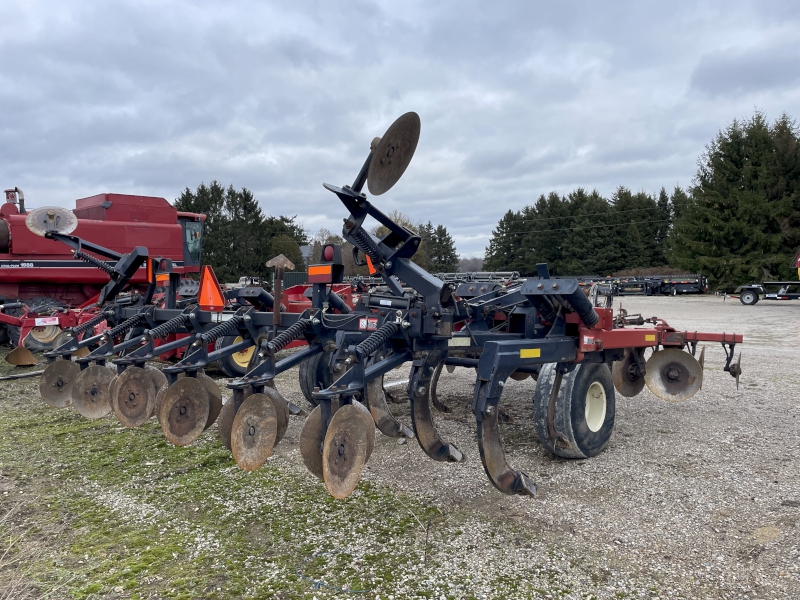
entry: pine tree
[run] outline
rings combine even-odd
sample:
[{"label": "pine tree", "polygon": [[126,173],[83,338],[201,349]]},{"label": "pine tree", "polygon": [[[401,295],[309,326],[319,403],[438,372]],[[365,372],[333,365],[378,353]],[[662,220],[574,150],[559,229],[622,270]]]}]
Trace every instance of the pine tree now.
[{"label": "pine tree", "polygon": [[431,252],[429,256],[431,263],[431,268],[433,272],[439,272],[443,273],[452,272],[457,272],[459,261],[454,242],[447,230],[443,225],[438,225],[432,233],[431,238]]},{"label": "pine tree", "polygon": [[758,112],[746,122],[735,120],[708,144],[698,163],[698,170],[691,189],[691,201],[676,222],[671,259],[677,266],[707,274],[712,285],[727,289],[748,281],[769,279],[789,275],[788,264],[795,250],[791,245],[797,241],[797,193],[800,168],[797,151],[798,131],[793,122],[784,114],[771,128],[762,113]]}]

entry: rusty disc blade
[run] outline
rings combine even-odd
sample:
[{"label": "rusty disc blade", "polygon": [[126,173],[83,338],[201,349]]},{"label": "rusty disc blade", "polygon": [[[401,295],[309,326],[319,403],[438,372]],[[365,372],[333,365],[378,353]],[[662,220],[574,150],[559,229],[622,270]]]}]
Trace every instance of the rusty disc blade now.
[{"label": "rusty disc blade", "polygon": [[396,184],[408,166],[414,154],[419,139],[421,128],[420,118],[416,112],[409,112],[398,118],[387,130],[377,143],[373,142],[372,156],[368,170],[367,181],[369,192],[375,196],[383,194]]},{"label": "rusty disc blade", "polygon": [[626,397],[634,397],[640,393],[644,387],[645,381],[643,376],[635,377],[633,370],[636,364],[636,358],[630,349],[625,349],[623,360],[614,362],[612,368],[612,379],[616,390],[622,395]]},{"label": "rusty disc blade", "polygon": [[234,459],[239,467],[247,471],[255,471],[265,463],[276,443],[278,422],[274,403],[266,394],[253,394],[242,403],[234,418],[231,431],[231,449]]},{"label": "rusty disc blade", "polygon": [[[325,438],[325,432],[322,425],[321,408],[319,405],[313,409],[304,422],[300,437],[300,452],[306,467],[311,473],[319,479],[323,479],[322,455],[321,450],[322,444]],[[338,408],[338,401],[332,401],[331,405],[331,409],[334,414]]]},{"label": "rusty disc blade", "polygon": [[43,399],[48,405],[58,408],[63,408],[72,404],[72,387],[80,372],[80,368],[77,364],[67,360],[56,360],[45,369],[40,381],[40,392]]},{"label": "rusty disc blade", "polygon": [[72,395],[73,405],[78,412],[87,419],[95,419],[103,417],[111,412],[110,396],[111,384],[115,377],[113,372],[103,366],[94,364],[81,371],[72,387]]},{"label": "rusty disc blade", "polygon": [[197,373],[197,380],[201,382],[209,394],[209,414],[205,429],[209,427],[217,420],[222,408],[222,395],[220,390],[215,381],[203,373]]},{"label": "rusty disc blade", "polygon": [[159,412],[159,420],[165,436],[170,442],[178,446],[186,446],[195,441],[202,433],[208,420],[209,408],[209,395],[204,385],[193,377],[185,377],[169,387],[163,399]]},{"label": "rusty disc blade", "polygon": [[[36,235],[44,237],[47,232],[51,230],[61,234],[70,234],[78,227],[78,220],[75,214],[71,211],[62,207],[44,206],[29,211],[25,219],[25,223],[28,230]],[[48,228],[52,226],[52,230]]]},{"label": "rusty disc blade", "polygon": [[[225,448],[231,451],[231,430],[235,414],[234,407],[234,400],[232,396],[224,403],[219,416],[217,420],[218,434]],[[250,386],[243,389],[243,399],[246,399],[253,394],[252,389]]]},{"label": "rusty disc blade", "polygon": [[115,394],[111,399],[111,405],[120,423],[126,427],[138,427],[144,424],[149,419],[153,412],[156,400],[156,392],[152,377],[147,370],[140,367],[127,367],[119,376],[115,388]]},{"label": "rusty disc blade", "polygon": [[289,412],[288,403],[282,395],[273,387],[265,387],[263,394],[268,397],[273,404],[275,409],[277,421],[277,430],[275,444],[276,445],[282,440],[288,428],[289,416]]},{"label": "rusty disc blade", "polygon": [[361,414],[366,436],[366,452],[365,463],[369,460],[374,448],[376,426],[372,416],[369,410],[364,405],[354,399],[351,404],[358,409]]},{"label": "rusty disc blade", "polygon": [[328,428],[323,446],[322,464],[323,468],[323,476],[326,487],[331,495],[338,499],[346,498],[353,492],[359,481],[366,461],[367,439],[362,413],[352,404],[342,406],[333,416]]},{"label": "rusty disc blade", "polygon": [[33,366],[37,364],[36,358],[33,355],[28,349],[23,346],[19,346],[6,355],[5,361],[15,366]]},{"label": "rusty disc blade", "polygon": [[[158,369],[154,367],[148,366],[146,370],[153,380],[154,388],[156,391],[156,399],[153,406],[153,413],[151,416],[158,414],[159,396],[162,390],[168,387],[168,382],[166,376]],[[162,394],[160,398],[164,398]]]},{"label": "rusty disc blade", "polygon": [[695,358],[688,353],[676,348],[669,348],[652,353],[646,364],[645,382],[649,390],[658,397],[667,401],[683,401],[692,397],[702,386],[703,370]]}]

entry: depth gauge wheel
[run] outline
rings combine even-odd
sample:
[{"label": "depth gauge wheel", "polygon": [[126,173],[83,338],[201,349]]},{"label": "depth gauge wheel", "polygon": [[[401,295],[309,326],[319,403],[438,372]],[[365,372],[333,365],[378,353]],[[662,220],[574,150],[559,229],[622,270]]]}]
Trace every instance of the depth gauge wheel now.
[{"label": "depth gauge wheel", "polygon": [[325,389],[333,383],[333,375],[328,368],[328,359],[331,355],[326,352],[321,352],[302,362],[299,366],[299,384],[304,397],[314,408],[319,404],[312,398],[313,388],[318,387],[321,389]]},{"label": "depth gauge wheel", "polygon": [[540,371],[534,396],[534,415],[538,437],[544,448],[552,454],[565,458],[587,458],[597,455],[606,447],[613,431],[615,419],[615,394],[611,372],[605,363],[581,363],[571,372],[563,375],[558,395],[555,402],[554,430],[564,436],[565,440],[552,440],[549,435],[548,412],[551,393],[556,376],[555,364],[544,365]]},{"label": "depth gauge wheel", "polygon": [[[236,378],[240,378],[246,374],[249,363],[254,351],[254,345],[250,347],[223,358],[216,361],[219,368],[227,377]],[[234,336],[224,336],[218,339],[215,345],[215,351],[243,341],[242,336]]]},{"label": "depth gauge wheel", "polygon": [[755,305],[759,301],[759,297],[758,293],[752,290],[744,290],[740,295],[740,302],[745,305]]}]

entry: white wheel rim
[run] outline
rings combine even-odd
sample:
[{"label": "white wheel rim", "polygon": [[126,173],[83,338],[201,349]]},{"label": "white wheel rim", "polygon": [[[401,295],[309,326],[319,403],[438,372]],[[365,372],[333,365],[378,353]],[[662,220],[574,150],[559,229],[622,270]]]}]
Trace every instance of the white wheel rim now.
[{"label": "white wheel rim", "polygon": [[585,416],[588,428],[593,432],[599,431],[602,427],[605,420],[607,404],[606,394],[604,388],[600,382],[593,382],[587,391],[585,405]]}]

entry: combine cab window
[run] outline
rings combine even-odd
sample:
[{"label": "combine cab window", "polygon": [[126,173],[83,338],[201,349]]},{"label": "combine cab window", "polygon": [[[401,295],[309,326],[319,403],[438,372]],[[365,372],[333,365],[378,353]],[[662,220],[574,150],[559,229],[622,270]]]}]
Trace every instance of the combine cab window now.
[{"label": "combine cab window", "polygon": [[183,221],[184,237],[184,266],[200,266],[202,243],[203,223],[195,221]]}]

